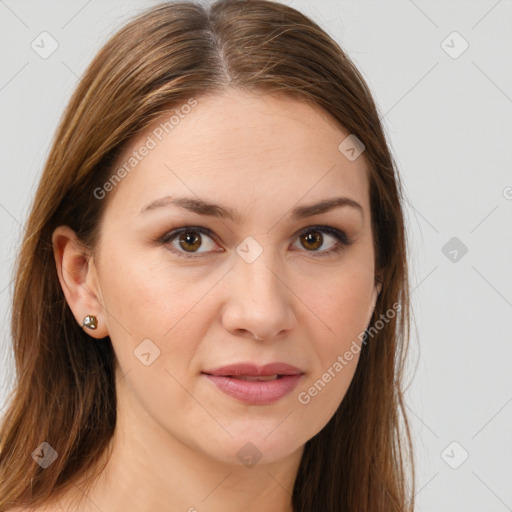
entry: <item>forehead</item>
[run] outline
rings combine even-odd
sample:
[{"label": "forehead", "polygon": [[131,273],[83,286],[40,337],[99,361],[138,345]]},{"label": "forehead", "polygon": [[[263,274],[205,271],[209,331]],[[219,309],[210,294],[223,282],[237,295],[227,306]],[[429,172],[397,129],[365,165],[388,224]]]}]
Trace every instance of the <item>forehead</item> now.
[{"label": "forehead", "polygon": [[237,91],[230,91],[196,97],[176,106],[156,120],[130,142],[119,158],[113,172],[124,166],[123,179],[115,187],[109,200],[121,208],[140,211],[141,205],[164,195],[194,195],[206,199],[215,197],[220,203],[245,205],[249,202],[271,202],[274,206],[287,197],[286,204],[301,203],[307,204],[336,195],[347,195],[368,209],[368,183],[366,162],[363,155],[351,162],[338,147],[350,134],[322,109],[289,96]]}]

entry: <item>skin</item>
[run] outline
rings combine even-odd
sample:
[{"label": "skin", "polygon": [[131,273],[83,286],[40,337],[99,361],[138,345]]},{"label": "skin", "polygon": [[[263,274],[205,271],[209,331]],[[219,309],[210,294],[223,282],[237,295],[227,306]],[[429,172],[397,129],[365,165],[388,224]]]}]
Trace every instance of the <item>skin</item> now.
[{"label": "skin", "polygon": [[[93,256],[86,258],[70,228],[61,225],[53,234],[55,259],[64,295],[79,325],[87,314],[97,315],[98,329],[87,330],[91,342],[109,335],[117,357],[117,427],[111,445],[112,457],[86,497],[84,510],[122,511],[255,512],[292,512],[291,493],[305,443],[327,424],[343,399],[355,371],[358,354],[307,404],[299,403],[298,394],[308,390],[367,327],[379,290],[375,281],[367,166],[364,155],[350,162],[337,148],[349,134],[324,112],[290,97],[230,90],[221,94],[198,97],[198,104],[107,196],[100,241]],[[200,372],[243,360],[261,364],[279,361],[297,366],[305,373],[295,390],[271,405],[248,405],[222,393]],[[190,196],[218,203],[238,212],[239,222],[201,215],[171,205],[139,214],[144,205],[164,196]],[[305,219],[290,219],[291,209],[339,196],[349,197],[361,205],[363,214],[351,206],[338,207]],[[184,226],[201,226],[213,230],[214,236],[203,235],[192,249],[177,236],[166,244],[155,241],[172,230]],[[318,241],[301,242],[300,231],[315,225],[330,226],[345,232],[353,243],[327,255],[339,242],[334,236],[321,231]],[[135,348],[147,338],[160,349],[160,355],[147,367],[134,354]],[[250,264],[235,251],[248,235],[255,239],[263,252]],[[253,467],[245,466],[236,453],[250,441],[262,456]],[[133,140],[120,159],[123,163],[151,134],[162,118]],[[65,510],[66,496],[53,505],[53,510]],[[184,254],[196,254],[194,259],[180,258],[171,248]]]}]

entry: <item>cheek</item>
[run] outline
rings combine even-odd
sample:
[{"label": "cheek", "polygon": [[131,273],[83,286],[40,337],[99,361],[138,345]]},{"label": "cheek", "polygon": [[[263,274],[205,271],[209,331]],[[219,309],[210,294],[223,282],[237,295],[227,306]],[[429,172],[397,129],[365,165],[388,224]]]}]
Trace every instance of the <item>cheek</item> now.
[{"label": "cheek", "polygon": [[196,405],[185,390],[190,387],[189,376],[190,366],[208,323],[205,319],[208,314],[199,302],[208,289],[199,285],[190,286],[190,279],[183,279],[178,272],[172,272],[167,265],[164,269],[162,263],[142,262],[139,258],[131,257],[105,267],[104,274],[108,277],[102,286],[107,310],[109,332],[119,366],[120,380],[126,384],[144,410],[154,418],[165,417],[165,411],[169,411],[169,397],[172,397],[172,405],[184,414],[193,410]]},{"label": "cheek", "polygon": [[163,337],[199,300],[201,296],[201,290],[196,286],[190,286],[190,280],[164,263],[161,259],[151,258],[140,250],[127,250],[120,254],[113,248],[109,253],[110,257],[102,267],[102,290],[107,310],[113,317],[112,327],[116,329],[115,324],[122,322],[127,331],[139,335],[146,335],[150,333],[159,338]]},{"label": "cheek", "polygon": [[311,334],[311,339],[314,343],[311,372],[308,379],[298,391],[297,400],[304,413],[311,431],[317,432],[325,426],[339,407],[350,385],[357,367],[362,346],[361,340],[367,326],[368,312],[371,305],[371,280],[353,277],[333,279],[329,286],[336,287],[332,292],[317,296],[315,310],[320,312],[319,317],[329,327],[323,330],[324,334]]},{"label": "cheek", "polygon": [[374,277],[372,271],[360,265],[348,265],[339,270],[328,274],[316,281],[314,288],[309,280],[306,284],[307,288],[302,291],[303,296],[307,298],[306,303],[316,315],[326,334],[327,346],[339,348],[356,337],[366,329],[373,302]]},{"label": "cheek", "polygon": [[306,425],[310,436],[319,432],[331,419],[336,412],[343,400],[352,381],[358,363],[361,346],[360,342],[352,343],[350,336],[336,343],[326,343],[316,347],[317,363],[313,367],[309,377],[297,392],[296,398],[298,403],[297,407],[302,413],[302,423]]},{"label": "cheek", "polygon": [[201,299],[209,289],[200,283],[191,285],[191,279],[172,271],[161,262],[144,261],[133,252],[130,256],[121,258],[112,251],[112,256],[102,269],[102,294],[104,299],[109,332],[123,374],[132,369],[140,369],[143,363],[136,356],[150,352],[149,359],[154,361],[151,365],[151,369],[166,368],[173,373],[176,369],[187,368],[197,348],[198,343],[204,336],[203,330],[208,326],[207,316],[208,312],[201,308]]},{"label": "cheek", "polygon": [[357,366],[362,346],[362,340],[373,304],[372,299],[374,280],[371,265],[366,266],[356,261],[352,264],[347,264],[329,275],[318,280],[318,286],[309,289],[307,304],[316,315],[311,314],[311,318],[318,317],[318,321],[309,322],[312,328],[320,326],[320,329],[312,330],[310,334],[316,359],[310,377],[301,389],[302,395],[298,396],[299,403],[306,407],[310,419],[320,427],[327,422],[339,406],[351,382]]}]

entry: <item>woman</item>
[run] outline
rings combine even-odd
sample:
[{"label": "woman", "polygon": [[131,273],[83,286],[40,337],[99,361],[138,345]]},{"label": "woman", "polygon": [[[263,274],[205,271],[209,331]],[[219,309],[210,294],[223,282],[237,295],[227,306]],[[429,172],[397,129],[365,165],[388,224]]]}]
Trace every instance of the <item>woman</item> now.
[{"label": "woman", "polygon": [[413,510],[414,482],[410,436],[402,398],[401,375],[410,327],[406,251],[400,182],[370,93],[360,73],[335,42],[313,22],[292,8],[263,0],[221,0],[209,7],[187,2],[157,5],[127,24],[100,51],[84,75],[60,123],[28,220],[15,281],[12,328],[18,378],[0,434],[0,510],[112,510],[324,512]]}]

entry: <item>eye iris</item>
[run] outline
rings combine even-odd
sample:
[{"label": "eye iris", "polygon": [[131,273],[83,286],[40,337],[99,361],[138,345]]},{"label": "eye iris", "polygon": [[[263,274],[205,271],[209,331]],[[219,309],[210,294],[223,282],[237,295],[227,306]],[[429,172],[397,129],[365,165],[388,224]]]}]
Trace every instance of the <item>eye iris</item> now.
[{"label": "eye iris", "polygon": [[[302,242],[305,242],[306,245],[311,244],[315,245],[313,246],[315,247],[309,247],[313,249],[317,249],[322,246],[323,241],[323,237],[321,233],[317,231],[313,231],[315,232],[310,232],[306,234],[301,237]],[[312,236],[310,235],[315,234]]]},{"label": "eye iris", "polygon": [[[180,235],[179,240],[180,247],[187,251],[189,248],[193,249],[192,252],[200,247],[201,238],[200,234],[196,233],[187,232]],[[183,241],[186,244],[192,244],[195,246],[188,245],[188,248],[182,245]]]}]

